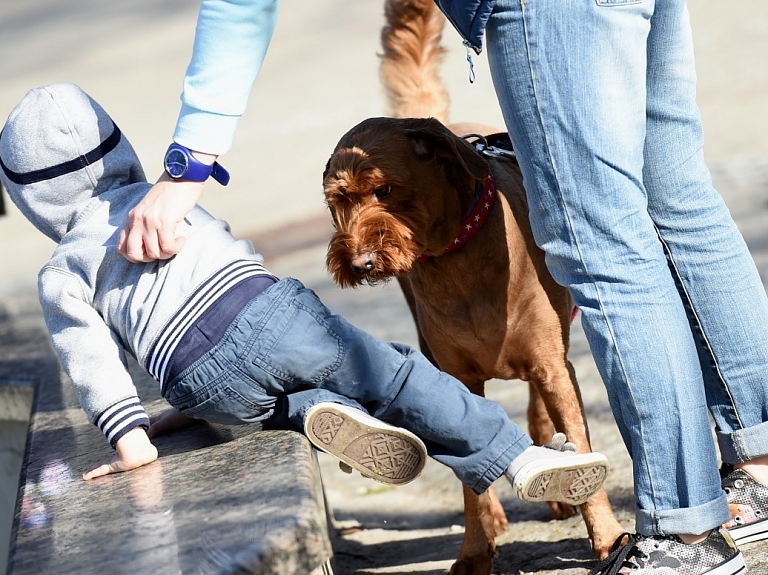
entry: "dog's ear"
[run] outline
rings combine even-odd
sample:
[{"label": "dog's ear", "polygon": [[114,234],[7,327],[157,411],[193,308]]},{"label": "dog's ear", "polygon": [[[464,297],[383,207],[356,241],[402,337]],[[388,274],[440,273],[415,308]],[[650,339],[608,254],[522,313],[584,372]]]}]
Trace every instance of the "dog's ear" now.
[{"label": "dog's ear", "polygon": [[432,119],[422,122],[421,126],[411,129],[406,129],[405,133],[409,140],[414,153],[418,157],[425,160],[436,159],[448,172],[458,176],[461,172],[475,179],[482,180],[488,175],[490,170],[488,162],[478,153],[472,144],[453,134],[450,130],[437,120]]}]

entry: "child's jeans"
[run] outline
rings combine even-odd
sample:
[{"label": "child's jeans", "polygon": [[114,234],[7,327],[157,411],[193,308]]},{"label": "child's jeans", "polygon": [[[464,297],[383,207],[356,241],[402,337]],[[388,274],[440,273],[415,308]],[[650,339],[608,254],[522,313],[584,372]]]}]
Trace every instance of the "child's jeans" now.
[{"label": "child's jeans", "polygon": [[302,429],[307,410],[318,402],[331,401],[360,408],[382,421],[407,429],[423,439],[430,455],[453,470],[461,481],[478,493],[485,491],[502,473],[513,459],[532,443],[531,439],[510,420],[498,404],[470,393],[461,382],[434,367],[421,353],[405,345],[384,342],[355,327],[341,317],[330,313],[313,292],[294,279],[286,278],[273,285],[248,303],[215,347],[169,382],[165,397],[174,407],[190,416],[222,424],[239,424],[269,420]]}]

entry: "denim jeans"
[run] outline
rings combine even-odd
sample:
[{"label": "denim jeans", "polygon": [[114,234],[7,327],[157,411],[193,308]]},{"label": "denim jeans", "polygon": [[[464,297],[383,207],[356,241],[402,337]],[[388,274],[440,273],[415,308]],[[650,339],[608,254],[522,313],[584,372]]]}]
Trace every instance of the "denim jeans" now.
[{"label": "denim jeans", "polygon": [[485,491],[532,441],[506,414],[498,404],[470,393],[461,382],[434,367],[421,353],[405,345],[383,342],[328,311],[313,292],[294,279],[288,278],[278,282],[249,302],[231,325],[217,345],[168,383],[165,397],[171,405],[189,416],[228,425],[264,421],[269,427],[302,428],[308,409],[319,402],[330,401],[356,407],[385,422],[411,431],[423,440],[430,456],[451,468],[461,481],[478,493]]},{"label": "denim jeans", "polygon": [[497,95],[522,168],[536,243],[545,251],[548,268],[558,282],[569,288],[582,312],[582,322],[622,437],[632,458],[637,505],[636,528],[641,534],[701,533],[730,519],[718,472],[718,460],[709,417],[714,419],[721,458],[730,463],[768,454],[768,301],[752,258],[723,201],[714,188],[703,158],[702,128],[695,98],[696,81],[690,24],[684,0],[498,0],[487,27],[488,58]]}]

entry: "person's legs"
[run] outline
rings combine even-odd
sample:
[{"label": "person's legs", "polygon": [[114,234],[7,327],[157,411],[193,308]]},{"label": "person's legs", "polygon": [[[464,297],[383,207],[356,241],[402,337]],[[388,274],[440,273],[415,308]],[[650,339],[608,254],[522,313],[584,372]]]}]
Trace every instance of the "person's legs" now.
[{"label": "person's legs", "polygon": [[377,419],[412,432],[423,440],[430,456],[451,468],[461,480],[479,493],[485,491],[533,441],[508,418],[500,405],[470,393],[459,381],[434,367],[422,354],[408,346],[384,342],[357,328],[340,316],[332,315],[313,292],[294,279],[286,278],[274,285],[249,303],[216,346],[169,384],[165,398],[178,409],[191,416],[225,424],[266,420],[271,427],[283,423],[295,429],[303,429],[308,412],[321,402],[335,402],[360,408]]},{"label": "person's legs", "polygon": [[[696,103],[692,40],[685,4],[676,2],[656,9],[649,41],[648,94],[648,116],[643,179],[648,193],[650,214],[657,228],[689,317],[699,350],[709,409],[715,421],[721,459],[729,471],[733,466],[745,468],[724,473],[723,485],[730,505],[732,518],[727,527],[738,543],[768,538],[768,346],[768,299],[751,255],[724,202],[712,185],[710,174],[704,162],[702,128]],[[670,98],[670,85],[675,88]]]},{"label": "person's legs", "polygon": [[263,301],[264,313],[251,314],[260,322],[252,327],[247,358],[252,377],[275,396],[286,395],[289,416],[294,426],[303,427],[308,411],[324,399],[321,393],[294,394],[310,389],[333,393],[350,399],[363,407],[368,414],[389,424],[411,431],[424,441],[430,456],[453,469],[460,479],[478,492],[484,491],[531,442],[530,438],[510,420],[498,404],[471,394],[463,384],[433,366],[422,354],[408,346],[381,341],[336,315],[332,315],[311,290],[305,288],[295,279],[281,281],[282,288],[273,292],[272,302]]},{"label": "person's legs", "polygon": [[697,350],[687,316],[648,209],[648,198],[643,181],[644,145],[646,134],[646,51],[655,7],[653,0],[546,2],[542,0],[499,0],[487,30],[489,59],[496,91],[523,171],[536,242],[546,251],[547,264],[556,280],[569,288],[582,312],[583,324],[622,436],[633,459],[637,508],[636,529],[643,534],[698,534],[728,521],[728,506],[721,488]]},{"label": "person's legs", "polygon": [[[575,505],[583,502],[601,486],[609,465],[604,455],[597,453],[573,453],[530,445],[533,441],[514,424],[498,404],[470,393],[459,381],[434,367],[422,354],[404,345],[383,342],[329,312],[313,292],[294,279],[283,279],[247,304],[217,345],[170,383],[165,398],[178,409],[191,416],[223,423],[265,421],[273,427],[281,422],[309,431],[310,440],[325,432],[312,415],[342,417],[351,427],[340,444],[315,444],[339,457],[348,448],[359,448],[356,435],[387,431],[394,441],[405,438],[419,449],[411,433],[423,439],[432,457],[451,468],[461,481],[480,494],[504,473],[524,500],[538,500],[542,497]],[[371,422],[366,413],[401,430],[396,430]],[[524,454],[524,460],[512,469],[511,462]],[[343,409],[342,404],[356,409]]]},{"label": "person's legs", "polygon": [[721,457],[724,463],[737,464],[768,454],[768,299],[752,257],[723,200],[714,188],[704,160],[702,127],[696,102],[693,45],[684,2],[661,3],[655,12],[648,47],[648,115],[643,178],[648,194],[649,212],[663,242],[684,302],[687,307],[700,352],[709,406],[716,423]]}]

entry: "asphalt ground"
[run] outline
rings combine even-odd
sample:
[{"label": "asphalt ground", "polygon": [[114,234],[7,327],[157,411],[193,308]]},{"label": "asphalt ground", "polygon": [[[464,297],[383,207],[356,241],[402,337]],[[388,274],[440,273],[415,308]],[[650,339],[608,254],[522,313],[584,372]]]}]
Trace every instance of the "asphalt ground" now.
[{"label": "asphalt ground", "polygon": [[[236,236],[252,238],[274,273],[302,278],[334,310],[379,337],[416,344],[415,330],[396,284],[343,292],[334,286],[323,268],[330,223],[321,196],[321,172],[338,138],[360,120],[385,113],[377,72],[378,38],[383,19],[381,1],[284,0],[274,39],[231,151],[220,159],[234,176],[227,189],[210,183],[201,204],[230,223]],[[76,82],[107,109],[136,148],[150,179],[156,178],[175,123],[181,82],[190,54],[198,3],[190,0],[135,0],[117,3],[95,0],[0,2],[0,118],[4,118],[29,88],[57,82]],[[717,184],[742,230],[765,282],[768,272],[768,67],[763,63],[768,50],[768,4],[755,0],[726,4],[710,0],[695,0],[690,6],[696,48],[700,103],[706,136],[705,153]],[[387,490],[360,477],[342,474],[328,458],[320,457],[326,491],[339,531],[336,560],[338,573],[444,573],[459,549],[463,528],[461,488],[448,470],[431,461],[419,481]],[[500,481],[497,489],[512,523],[499,541],[498,573],[583,574],[590,561],[582,520],[548,521],[548,507],[520,503]],[[631,468],[579,326],[574,327],[571,354],[584,394],[595,447],[609,455],[614,467],[606,486],[620,520],[632,531]],[[52,251],[53,244],[32,228],[7,201],[8,214],[0,219],[0,294],[35,289],[36,273]],[[449,50],[442,72],[452,98],[451,118],[502,126],[484,56],[475,57],[476,82],[469,84],[465,52],[457,36],[448,28],[444,40]],[[524,425],[526,386],[520,382],[490,382],[489,396],[499,401],[519,424]],[[768,574],[768,543],[743,547],[752,573]]]}]

